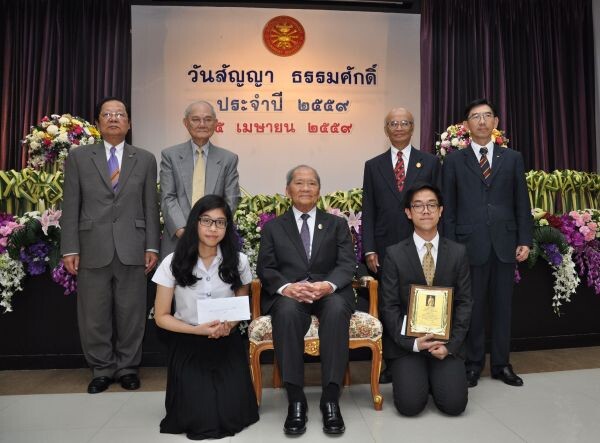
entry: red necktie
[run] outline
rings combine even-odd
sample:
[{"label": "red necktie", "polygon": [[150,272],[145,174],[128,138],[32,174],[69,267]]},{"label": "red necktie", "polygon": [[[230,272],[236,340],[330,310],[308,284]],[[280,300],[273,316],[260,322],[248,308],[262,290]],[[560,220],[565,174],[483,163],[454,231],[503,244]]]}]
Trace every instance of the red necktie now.
[{"label": "red necktie", "polygon": [[397,160],[396,165],[394,169],[398,190],[402,192],[404,186],[405,178],[405,170],[404,163],[401,151],[398,151],[397,156]]}]

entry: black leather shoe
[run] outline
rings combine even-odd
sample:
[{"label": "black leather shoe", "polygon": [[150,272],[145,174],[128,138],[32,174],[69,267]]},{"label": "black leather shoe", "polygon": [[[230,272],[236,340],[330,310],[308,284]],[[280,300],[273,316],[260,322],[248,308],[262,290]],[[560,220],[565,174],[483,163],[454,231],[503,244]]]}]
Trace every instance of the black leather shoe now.
[{"label": "black leather shoe", "polygon": [[140,388],[140,380],[137,374],[127,374],[120,377],[119,381],[123,389],[130,390],[136,390]]},{"label": "black leather shoe", "polygon": [[477,386],[479,377],[479,375],[476,371],[472,370],[468,370],[467,372],[466,370],[467,385],[469,388]]},{"label": "black leather shoe", "polygon": [[390,368],[386,367],[380,374],[379,381],[380,384],[387,384],[392,383],[392,373]]},{"label": "black leather shoe", "polygon": [[308,407],[306,403],[302,402],[291,402],[288,407],[288,413],[284,425],[284,433],[290,435],[297,435],[304,434],[306,430],[307,415]]},{"label": "black leather shoe", "polygon": [[109,377],[105,376],[101,376],[99,377],[95,377],[89,384],[87,390],[88,394],[94,394],[99,393],[104,391],[113,383],[113,379]]},{"label": "black leather shoe", "polygon": [[492,373],[492,378],[496,379],[500,379],[502,381],[506,384],[513,386],[523,386],[523,380],[518,376],[514,372],[511,365],[504,366],[499,372]]},{"label": "black leather shoe", "polygon": [[327,402],[321,405],[321,410],[323,418],[323,431],[327,434],[341,434],[345,432],[345,427],[343,419],[340,410],[338,402]]}]

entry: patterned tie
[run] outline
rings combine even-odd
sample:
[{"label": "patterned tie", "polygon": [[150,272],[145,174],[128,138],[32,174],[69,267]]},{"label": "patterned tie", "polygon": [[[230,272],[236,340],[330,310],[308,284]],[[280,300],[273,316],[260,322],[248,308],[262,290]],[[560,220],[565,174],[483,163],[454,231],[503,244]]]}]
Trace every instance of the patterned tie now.
[{"label": "patterned tie", "polygon": [[423,262],[422,264],[424,273],[426,280],[428,286],[432,286],[435,272],[435,265],[432,253],[431,252],[433,245],[431,242],[426,242],[425,245],[427,251],[423,258]]},{"label": "patterned tie", "polygon": [[205,186],[205,163],[201,148],[196,148],[197,157],[194,169],[192,187],[192,198],[191,205],[193,206],[198,200],[204,196]]},{"label": "patterned tie", "polygon": [[118,188],[118,183],[119,179],[120,171],[118,160],[116,156],[116,148],[111,146],[110,151],[110,155],[108,160],[108,164],[109,174],[112,186],[113,192],[116,192]]},{"label": "patterned tie", "polygon": [[486,181],[491,174],[491,168],[487,158],[488,149],[485,147],[481,147],[479,153],[480,151],[481,156],[480,161],[480,167],[482,171],[485,180],[486,178]]},{"label": "patterned tie", "polygon": [[399,191],[402,192],[404,186],[405,178],[405,172],[404,163],[401,151],[398,151],[397,156],[397,161],[395,166],[394,171],[396,178],[397,186]]},{"label": "patterned tie", "polygon": [[305,213],[301,215],[303,221],[300,232],[301,239],[306,253],[307,258],[310,259],[310,234],[307,222],[307,219],[311,216]]}]

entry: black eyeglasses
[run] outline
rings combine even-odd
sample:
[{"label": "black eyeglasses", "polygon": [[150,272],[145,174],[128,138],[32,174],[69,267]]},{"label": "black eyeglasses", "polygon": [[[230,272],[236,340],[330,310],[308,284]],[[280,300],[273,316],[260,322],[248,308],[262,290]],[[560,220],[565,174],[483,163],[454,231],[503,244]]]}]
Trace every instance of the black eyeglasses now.
[{"label": "black eyeglasses", "polygon": [[439,203],[435,202],[431,202],[426,204],[420,203],[416,203],[411,205],[412,209],[419,213],[423,213],[426,207],[429,212],[433,212],[439,208],[440,207]]},{"label": "black eyeglasses", "polygon": [[206,227],[210,228],[213,224],[219,229],[225,229],[227,225],[227,220],[225,219],[213,219],[209,217],[205,216],[200,216],[199,219],[200,225]]}]

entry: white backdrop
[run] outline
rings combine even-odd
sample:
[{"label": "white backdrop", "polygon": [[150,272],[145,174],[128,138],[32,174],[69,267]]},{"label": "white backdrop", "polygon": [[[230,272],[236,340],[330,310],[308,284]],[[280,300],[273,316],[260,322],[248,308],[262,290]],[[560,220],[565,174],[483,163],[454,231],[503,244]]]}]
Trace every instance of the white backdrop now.
[{"label": "white backdrop", "polygon": [[[241,187],[253,194],[283,192],[285,172],[301,162],[314,166],[321,174],[323,193],[361,186],[364,161],[388,148],[383,128],[383,119],[390,108],[401,105],[409,108],[416,117],[413,141],[418,147],[420,102],[419,15],[363,12],[217,7],[132,6],[133,61],[132,120],[133,143],[156,154],[158,159],[163,148],[182,142],[189,138],[182,122],[184,109],[192,100],[205,99],[215,106],[223,131],[212,136],[213,143],[236,152],[240,158],[239,170]],[[288,57],[275,56],[265,46],[262,39],[263,26],[271,19],[280,15],[290,16],[301,22],[306,34],[305,42],[300,52]],[[363,73],[376,64],[376,84],[330,84],[305,81],[305,71],[340,73],[349,71]],[[203,82],[201,75],[192,80],[200,70],[211,71],[214,78],[225,63],[228,74],[235,70],[273,72],[273,82],[265,75],[261,86],[246,81],[240,86],[234,82]],[[324,103],[331,98],[335,104],[348,102],[347,111],[301,111],[298,100],[311,104],[320,98]],[[349,133],[320,133],[322,123],[346,125],[352,125]],[[282,92],[282,110],[277,112],[270,103],[268,111],[264,100],[279,100],[271,94]],[[295,132],[275,132],[275,123],[293,124]],[[231,104],[233,99],[246,100],[246,111],[232,110]],[[294,82],[294,71],[302,71],[302,83]],[[249,101],[257,98],[261,104],[255,112]],[[270,123],[261,134],[255,124]],[[243,133],[244,124],[252,126],[252,133]],[[317,126],[317,134],[308,130],[309,124]]]}]

